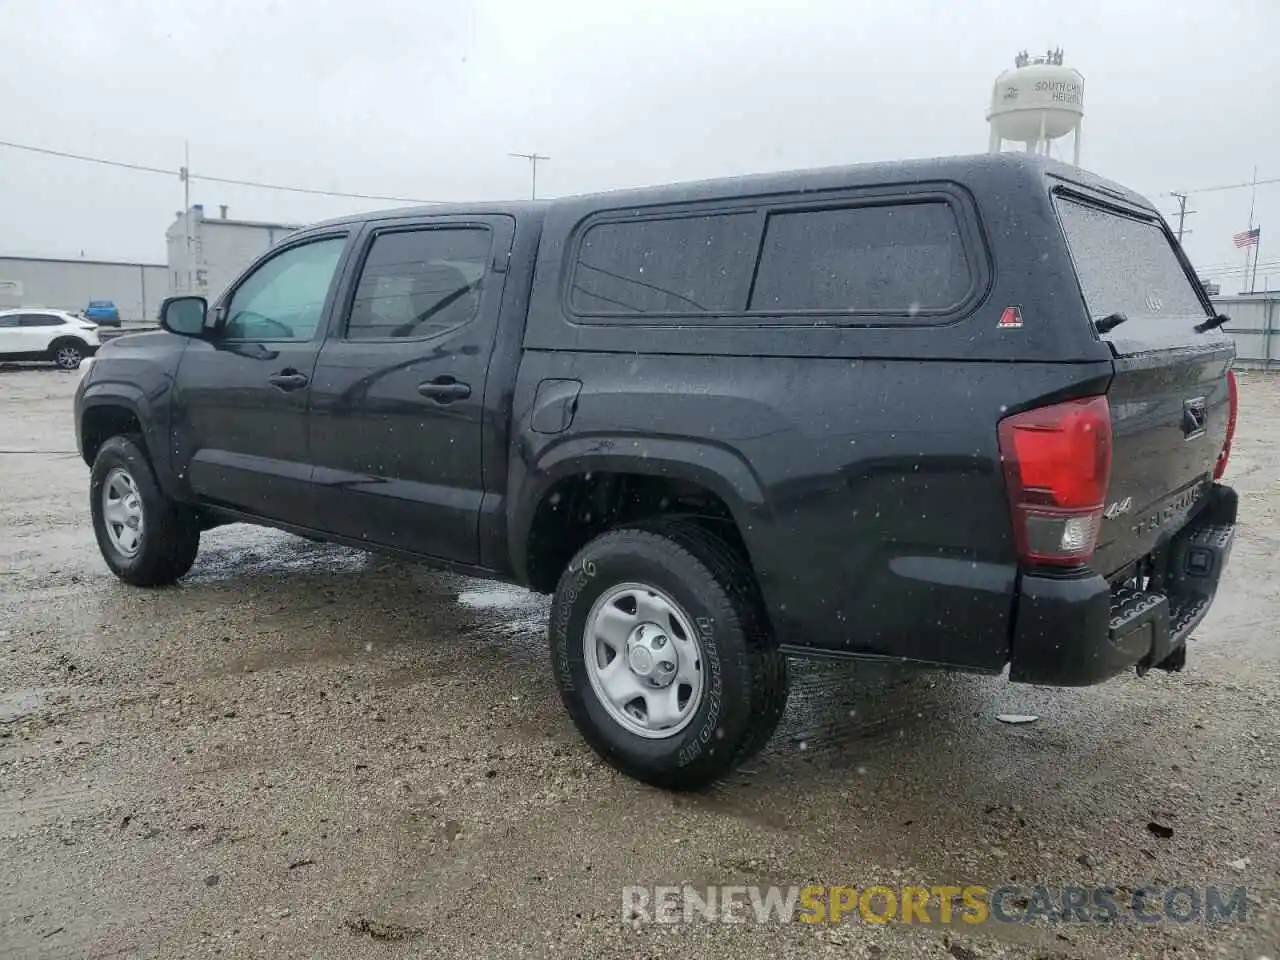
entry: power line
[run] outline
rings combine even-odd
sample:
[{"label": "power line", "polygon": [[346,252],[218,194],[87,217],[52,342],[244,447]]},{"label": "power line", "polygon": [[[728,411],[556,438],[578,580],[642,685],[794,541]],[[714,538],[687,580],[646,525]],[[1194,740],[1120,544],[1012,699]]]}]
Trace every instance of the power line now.
[{"label": "power line", "polygon": [[[1198,269],[1218,271],[1227,270],[1244,269],[1238,262],[1219,261],[1213,263],[1197,264]],[[1273,265],[1280,264],[1280,259],[1272,259],[1274,260],[1262,261],[1262,265]]]},{"label": "power line", "polygon": [[40,154],[125,169],[171,176],[177,176],[179,171],[77,154],[7,141],[0,140],[0,146]]},{"label": "power line", "polygon": [[[1238,281],[1249,285],[1253,271],[1251,266],[1249,270],[1240,269],[1235,271],[1212,272],[1196,274],[1204,280],[1215,280],[1223,282]],[[1269,272],[1280,270],[1278,266],[1263,263],[1259,266],[1266,276]]]},{"label": "power line", "polygon": [[[1240,266],[1232,268],[1213,270],[1201,270],[1196,272],[1205,276],[1222,277],[1246,277],[1253,271],[1253,264],[1248,267]],[[1280,261],[1263,261],[1258,264],[1259,267],[1269,269],[1280,269]]]},{"label": "power line", "polygon": [[1199,264],[1205,268],[1216,268],[1214,267],[1229,268],[1234,267],[1239,265],[1239,260],[1234,260],[1208,262]]},{"label": "power line", "polygon": [[1170,191],[1163,195],[1177,197],[1184,194],[1196,194],[1225,191],[1239,189],[1252,188],[1256,185],[1266,185],[1280,183],[1280,177],[1275,178],[1265,178],[1246,182],[1188,189],[1181,191]]},{"label": "power line", "polygon": [[[396,196],[311,188],[203,174],[192,172],[188,175],[193,180],[327,197],[423,204],[436,204],[442,201]],[[0,139],[0,146],[43,155],[123,169],[160,175],[178,177],[182,171],[177,169],[165,168],[58,150]],[[1166,192],[1160,195],[1178,198],[1188,195],[1236,190],[1280,183],[1280,176],[1243,182],[1209,186]],[[536,196],[536,168],[539,161],[550,160],[547,156],[512,152],[511,156],[529,160],[532,168],[533,192]]]},{"label": "power line", "polygon": [[[443,202],[397,196],[360,193],[293,186],[190,172],[187,177],[193,180],[319,196],[416,204],[435,204]],[[56,150],[8,141],[0,140],[0,146],[27,152],[141,172],[181,178],[184,169],[169,169]]]},{"label": "power line", "polygon": [[332,197],[434,205],[445,201],[427,200],[387,195],[366,194],[308,188],[221,177],[191,172],[190,179],[195,180],[312,195]]},{"label": "power line", "polygon": [[[1223,282],[1234,281],[1249,282],[1253,271],[1251,265],[1249,270],[1240,269],[1235,271],[1212,272],[1196,273],[1202,279],[1215,280]],[[1264,264],[1259,265],[1260,270],[1267,273],[1280,271],[1280,266]]]}]

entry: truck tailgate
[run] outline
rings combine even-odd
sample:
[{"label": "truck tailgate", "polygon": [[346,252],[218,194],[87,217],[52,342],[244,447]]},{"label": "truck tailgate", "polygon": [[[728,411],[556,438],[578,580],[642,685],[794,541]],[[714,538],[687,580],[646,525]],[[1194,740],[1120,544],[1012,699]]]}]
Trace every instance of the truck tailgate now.
[{"label": "truck tailgate", "polygon": [[1177,532],[1202,506],[1210,486],[1216,461],[1226,439],[1229,403],[1226,373],[1231,357],[1230,349],[1183,349],[1152,352],[1115,358],[1115,376],[1108,393],[1113,435],[1111,478],[1094,560],[1096,570],[1110,576],[1133,561],[1146,556]]}]

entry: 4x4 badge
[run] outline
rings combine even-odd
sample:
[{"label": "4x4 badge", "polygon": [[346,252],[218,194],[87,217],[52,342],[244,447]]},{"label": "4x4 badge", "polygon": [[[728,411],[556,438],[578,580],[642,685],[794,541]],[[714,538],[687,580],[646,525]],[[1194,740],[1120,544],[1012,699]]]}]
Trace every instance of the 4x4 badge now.
[{"label": "4x4 badge", "polygon": [[1104,512],[1104,516],[1108,519],[1113,520],[1132,511],[1132,497],[1125,497],[1124,499],[1108,505]]},{"label": "4x4 badge", "polygon": [[1021,328],[1023,324],[1022,316],[1019,307],[1015,306],[1007,306],[1004,310],[998,322],[998,328],[1002,329],[1013,328]]}]

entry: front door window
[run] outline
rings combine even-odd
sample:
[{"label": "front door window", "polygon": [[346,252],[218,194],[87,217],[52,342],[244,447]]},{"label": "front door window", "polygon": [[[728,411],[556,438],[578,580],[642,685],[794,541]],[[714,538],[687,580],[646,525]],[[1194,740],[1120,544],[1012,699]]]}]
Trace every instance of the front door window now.
[{"label": "front door window", "polygon": [[308,341],[312,339],[323,315],[324,306],[346,241],[340,236],[303,244],[286,250],[264,263],[242,283],[232,296],[227,307],[224,337],[231,340],[275,341]]}]

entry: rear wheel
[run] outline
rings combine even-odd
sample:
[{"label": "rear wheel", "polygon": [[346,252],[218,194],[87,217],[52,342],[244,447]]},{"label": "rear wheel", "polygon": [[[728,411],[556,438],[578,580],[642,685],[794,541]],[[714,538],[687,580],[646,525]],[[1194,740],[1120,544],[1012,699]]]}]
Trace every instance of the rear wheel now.
[{"label": "rear wheel", "polygon": [[80,341],[72,339],[57,341],[50,349],[51,358],[58,367],[65,370],[77,370],[82,360],[89,354],[86,345]]},{"label": "rear wheel", "polygon": [[663,520],[650,525],[619,529],[597,537],[578,552],[557,586],[549,629],[553,663],[563,702],[583,737],[603,758],[635,779],[669,789],[697,789],[723,776],[765,744],[785,708],[787,686],[786,662],[771,636],[749,566],[728,545],[695,524]]},{"label": "rear wheel", "polygon": [[188,572],[198,552],[200,533],[198,521],[189,510],[166,497],[161,490],[139,442],[134,437],[116,436],[106,441],[98,451],[91,471],[90,502],[94,531],[102,554],[108,565],[120,579],[137,586],[171,585]]}]

